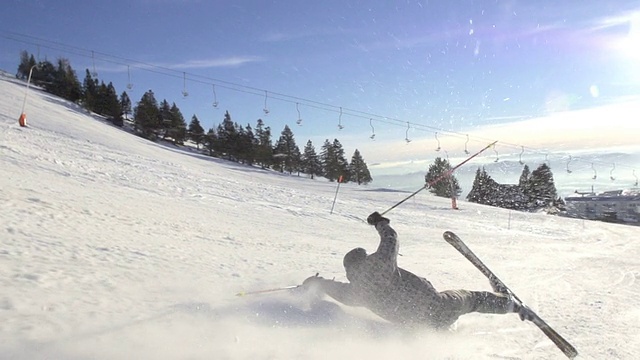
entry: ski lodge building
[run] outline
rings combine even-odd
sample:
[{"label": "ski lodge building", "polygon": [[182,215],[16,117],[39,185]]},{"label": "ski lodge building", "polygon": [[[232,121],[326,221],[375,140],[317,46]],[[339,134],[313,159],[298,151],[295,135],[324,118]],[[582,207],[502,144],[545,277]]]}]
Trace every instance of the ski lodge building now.
[{"label": "ski lodge building", "polygon": [[566,205],[566,211],[565,215],[569,217],[593,220],[640,225],[640,189],[635,188],[630,190],[623,190],[607,191],[599,194],[593,193],[580,193],[576,191],[578,195],[564,198]]}]

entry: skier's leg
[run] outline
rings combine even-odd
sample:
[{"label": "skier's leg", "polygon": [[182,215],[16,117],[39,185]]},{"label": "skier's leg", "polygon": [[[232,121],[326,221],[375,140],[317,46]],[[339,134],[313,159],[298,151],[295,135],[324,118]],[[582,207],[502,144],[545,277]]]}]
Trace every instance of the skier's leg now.
[{"label": "skier's leg", "polygon": [[430,313],[436,328],[445,328],[451,325],[462,315],[473,311],[474,307],[470,292],[465,290],[446,290],[448,291],[436,292],[437,300],[434,302],[435,306],[428,311]]},{"label": "skier's leg", "polygon": [[435,294],[437,295],[436,305],[429,311],[432,320],[437,327],[445,327],[451,325],[462,315],[473,312],[497,314],[505,314],[514,312],[518,312],[519,309],[508,295],[504,294],[485,291],[453,290],[447,290]]},{"label": "skier's leg", "polygon": [[439,307],[434,317],[437,321],[439,327],[443,328],[451,325],[462,315],[475,311],[477,307],[477,302],[472,292],[465,290],[447,290],[438,293],[439,299]]},{"label": "skier's leg", "polygon": [[440,293],[444,303],[446,304],[449,312],[455,313],[459,316],[467,313],[474,312],[500,314],[504,314],[512,312],[515,310],[511,299],[508,295],[484,291],[454,290],[447,290]]},{"label": "skier's leg", "polygon": [[476,305],[471,291],[463,290],[447,290],[439,293],[445,310],[454,313],[458,316],[471,312],[475,311]]}]

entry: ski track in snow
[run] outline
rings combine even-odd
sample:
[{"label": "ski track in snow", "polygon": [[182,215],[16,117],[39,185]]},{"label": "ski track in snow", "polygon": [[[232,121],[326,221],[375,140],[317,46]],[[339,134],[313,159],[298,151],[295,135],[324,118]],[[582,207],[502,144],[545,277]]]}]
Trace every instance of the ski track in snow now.
[{"label": "ski track in snow", "polygon": [[[472,314],[462,317],[451,332],[408,331],[395,328],[362,309],[348,308],[296,291],[235,298],[237,292],[297,284],[314,273],[344,281],[342,255],[357,245],[373,252],[378,243],[377,233],[363,221],[374,210],[383,211],[409,194],[400,192],[364,191],[368,188],[342,184],[333,215],[329,214],[337,184],[260,170],[207,157],[169,145],[152,143],[117,129],[78,107],[33,88],[27,108],[30,129],[16,126],[25,85],[3,74],[0,83],[0,259],[0,358],[111,359],[299,359],[351,358],[456,359],[560,359],[564,356],[535,326],[519,321],[515,315],[499,316]],[[460,211],[449,210],[449,201],[422,193],[388,214],[401,239],[399,265],[430,279],[436,288],[490,289],[485,278],[441,238],[444,230],[454,230],[495,273],[556,330],[576,346],[583,359],[631,359],[640,358],[640,264],[636,227],[583,221],[538,214],[525,214],[460,202]]]}]

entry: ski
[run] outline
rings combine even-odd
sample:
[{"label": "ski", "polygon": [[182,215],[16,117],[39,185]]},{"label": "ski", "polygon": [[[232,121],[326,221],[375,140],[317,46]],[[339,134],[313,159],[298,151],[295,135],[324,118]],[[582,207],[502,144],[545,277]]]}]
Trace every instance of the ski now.
[{"label": "ski", "polygon": [[[516,301],[522,306],[526,306],[476,255],[470,249],[457,235],[447,230],[443,235],[444,239],[464,256],[493,283],[506,290],[512,297]],[[565,339],[560,335],[531,309],[527,307],[533,318],[531,321],[570,359],[575,358],[578,354],[577,350]]]}]

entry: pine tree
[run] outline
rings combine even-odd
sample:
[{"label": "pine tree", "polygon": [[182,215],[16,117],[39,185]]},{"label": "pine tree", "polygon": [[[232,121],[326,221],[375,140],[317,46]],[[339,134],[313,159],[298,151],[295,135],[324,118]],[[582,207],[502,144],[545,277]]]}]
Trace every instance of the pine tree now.
[{"label": "pine tree", "polygon": [[86,69],[85,76],[82,87],[82,101],[86,109],[90,111],[96,111],[96,106],[98,94],[98,80],[93,78],[89,70],[90,69]]},{"label": "pine tree", "polygon": [[160,129],[162,133],[162,139],[164,140],[171,134],[169,134],[171,127],[172,120],[171,107],[166,99],[162,99],[164,100],[159,104],[158,110],[159,108],[160,124]]},{"label": "pine tree", "polygon": [[64,60],[62,68],[62,75],[63,79],[62,84],[65,88],[65,99],[70,101],[76,103],[80,101],[82,97],[82,88],[80,83],[78,79],[76,71],[72,68],[70,62],[65,59],[61,59]]},{"label": "pine tree", "polygon": [[120,104],[121,112],[125,117],[126,120],[128,120],[128,116],[132,113],[132,104],[130,99],[126,91],[123,91],[121,95],[120,96],[119,102]]},{"label": "pine tree", "polygon": [[170,121],[168,131],[170,137],[173,138],[174,142],[178,144],[183,145],[187,134],[187,124],[178,106],[173,102],[169,111],[170,117]]},{"label": "pine tree", "polygon": [[122,118],[122,110],[115,88],[110,81],[106,88],[105,101],[106,107],[104,115],[108,117],[115,125],[121,126],[123,125]]},{"label": "pine tree", "polygon": [[563,198],[562,197],[558,197],[552,205],[560,211],[566,211],[566,204]]},{"label": "pine tree", "polygon": [[328,180],[333,181],[338,180],[342,176],[344,181],[348,181],[349,177],[349,170],[348,163],[344,155],[344,150],[340,142],[336,138],[331,144],[327,138],[322,146],[321,155],[321,162],[323,166],[323,171],[324,175]]},{"label": "pine tree", "polygon": [[276,169],[281,172],[286,171],[290,173],[290,174],[298,170],[300,159],[300,151],[296,144],[293,133],[289,127],[286,124],[277,142],[274,151],[274,155],[279,161],[276,165]]},{"label": "pine tree", "polygon": [[269,168],[273,162],[273,148],[271,136],[271,130],[269,126],[265,127],[263,120],[259,119],[257,121],[255,135],[257,143],[255,154],[255,160],[261,167],[263,169]]},{"label": "pine tree", "polygon": [[236,145],[237,157],[238,161],[245,164],[252,165],[254,161],[255,141],[256,143],[255,136],[253,130],[250,125],[243,127],[235,123],[236,127],[236,132],[238,135],[238,139],[235,145]]},{"label": "pine tree", "polygon": [[64,98],[65,93],[64,82],[64,63],[62,62],[63,58],[58,58],[56,65],[52,73],[50,73],[50,79],[44,83],[44,88],[47,92],[62,98]]},{"label": "pine tree", "polygon": [[478,167],[476,171],[476,174],[470,191],[467,195],[466,199],[470,202],[479,203],[481,198],[482,178],[482,172],[480,167]]},{"label": "pine tree", "polygon": [[528,166],[529,165],[524,165],[522,173],[519,179],[519,183],[518,184],[523,190],[527,187],[530,177],[530,170]]},{"label": "pine tree", "polygon": [[530,196],[531,192],[530,187],[530,183],[531,173],[528,165],[524,165],[523,170],[520,176],[518,183],[518,187],[520,190],[523,197],[519,203],[514,209],[521,210],[526,210],[532,207]]},{"label": "pine tree", "polygon": [[243,154],[244,162],[249,165],[253,165],[256,160],[256,152],[258,144],[258,140],[255,135],[253,129],[250,124],[247,124],[244,130],[243,138],[242,136],[241,141],[243,148]]},{"label": "pine tree", "polygon": [[552,173],[549,166],[545,163],[542,163],[536,170],[532,171],[529,180],[526,194],[530,200],[530,206],[535,209],[536,208],[546,207],[552,205],[556,201],[557,193]]},{"label": "pine tree", "polygon": [[367,184],[373,180],[367,166],[358,149],[356,149],[351,159],[349,166],[350,181],[355,181],[359,185],[363,184]]},{"label": "pine tree", "polygon": [[107,111],[108,107],[107,102],[107,86],[102,80],[96,90],[96,96],[94,109],[92,111],[98,114],[104,115]]},{"label": "pine tree", "polygon": [[292,155],[292,165],[291,163],[292,168],[292,172],[296,172],[299,177],[302,170],[302,154],[300,150],[299,146],[296,145],[293,150]]},{"label": "pine tree", "polygon": [[468,201],[486,205],[496,206],[499,202],[498,197],[498,192],[499,184],[489,176],[484,168],[478,168],[475,177],[472,188],[467,197]]},{"label": "pine tree", "polygon": [[199,145],[204,142],[204,130],[200,123],[198,117],[194,114],[192,117],[188,127],[189,139],[196,143],[197,148],[199,149]]},{"label": "pine tree", "polygon": [[116,90],[111,82],[107,85],[103,82],[101,82],[96,91],[94,105],[92,111],[96,113],[112,119],[121,119],[121,109]]},{"label": "pine tree", "polygon": [[222,158],[225,158],[233,161],[237,161],[237,156],[236,145],[238,137],[236,124],[232,120],[228,111],[226,111],[222,123],[218,125],[217,131],[216,152],[218,152]]},{"label": "pine tree", "polygon": [[[436,183],[431,185],[429,189],[430,192],[437,196],[444,197],[457,197],[460,195],[461,191],[458,181],[452,173],[451,175],[442,179]],[[437,157],[432,165],[430,165],[426,175],[425,176],[425,182],[430,183],[450,170],[451,166],[448,160]]]},{"label": "pine tree", "polygon": [[334,150],[331,143],[326,139],[321,148],[320,156],[320,160],[322,167],[322,171],[321,175],[324,176],[331,181],[333,181],[337,179],[336,175],[334,170],[331,170],[336,167],[333,165],[334,159]]},{"label": "pine tree", "polygon": [[27,79],[32,68],[37,64],[35,59],[33,55],[28,53],[25,49],[20,54],[20,63],[17,70],[16,77],[23,80]]},{"label": "pine tree", "polygon": [[209,156],[215,156],[215,152],[218,145],[217,144],[218,140],[217,138],[216,131],[212,128],[210,128],[204,138],[203,146],[209,151]]},{"label": "pine tree", "polygon": [[335,138],[332,145],[334,148],[334,154],[336,157],[336,161],[338,168],[338,179],[341,174],[345,182],[350,181],[351,177],[349,170],[349,164],[345,156],[345,152],[341,143]]},{"label": "pine tree", "polygon": [[68,59],[62,58],[58,58],[57,65],[49,75],[48,73],[48,78],[44,85],[45,90],[50,93],[73,102],[80,100],[82,91],[81,92],[81,87],[75,72],[72,68]]},{"label": "pine tree", "polygon": [[152,90],[145,92],[140,100],[134,110],[134,121],[135,129],[141,133],[143,137],[150,139],[155,139],[157,136],[157,132],[161,125],[161,119],[157,101]]},{"label": "pine tree", "polygon": [[33,84],[41,86],[45,88],[49,85],[53,84],[54,81],[56,68],[51,62],[46,59],[37,63],[39,64],[33,70],[31,80]]},{"label": "pine tree", "polygon": [[305,173],[311,177],[312,180],[314,177],[322,174],[322,165],[311,140],[308,140],[304,148],[303,153],[301,157],[301,171]]}]

